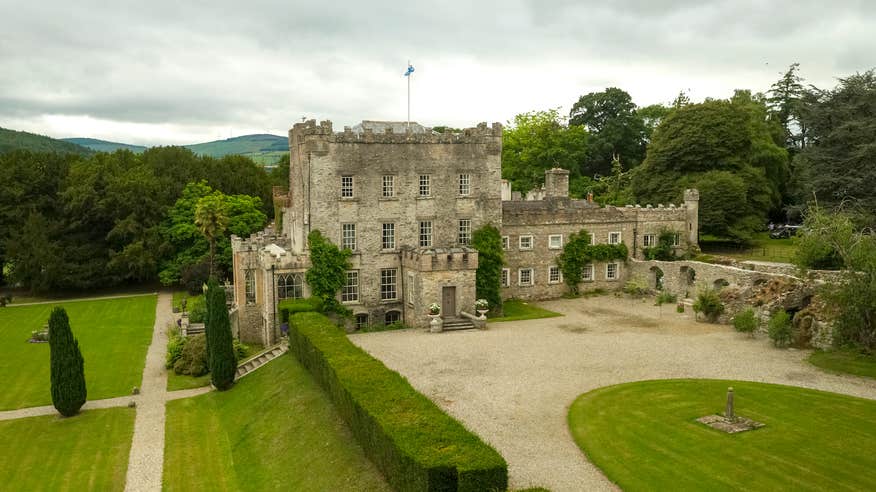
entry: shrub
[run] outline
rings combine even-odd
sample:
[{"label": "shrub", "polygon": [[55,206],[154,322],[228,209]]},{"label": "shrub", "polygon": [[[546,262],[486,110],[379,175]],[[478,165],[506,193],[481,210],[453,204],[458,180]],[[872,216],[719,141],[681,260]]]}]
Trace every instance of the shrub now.
[{"label": "shrub", "polygon": [[197,296],[203,292],[203,285],[208,281],[210,270],[210,263],[205,261],[204,262],[196,263],[185,267],[182,272],[180,281],[188,293],[192,296]]},{"label": "shrub", "polygon": [[84,361],[80,351],[77,339],[73,336],[66,311],[62,308],[56,306],[51,313],[49,321],[50,374],[52,403],[60,414],[66,417],[75,415],[86,401],[87,392],[84,374]]},{"label": "shrub", "polygon": [[291,316],[289,348],[326,390],[366,453],[396,490],[448,490],[475,491],[507,489],[507,464],[496,451],[417,391],[399,374],[389,369],[348,340],[344,332],[323,316],[315,313],[301,313]]},{"label": "shrub", "polygon": [[212,383],[218,390],[223,391],[229,389],[233,384],[237,368],[237,361],[234,350],[230,322],[226,305],[226,295],[225,290],[215,279],[211,279],[206,293],[207,313],[205,321],[205,331],[207,339],[208,363]]},{"label": "shrub", "polygon": [[646,260],[674,261],[678,259],[675,253],[675,240],[676,232],[669,230],[662,230],[658,237],[658,244],[652,247],[646,248],[643,249],[643,254]]},{"label": "shrub", "polygon": [[197,296],[189,297],[187,301],[187,308],[189,316],[189,321],[192,323],[203,323],[206,316],[206,303],[203,295],[199,295]]},{"label": "shrub", "polygon": [[786,347],[790,344],[792,336],[792,327],[790,315],[785,310],[778,310],[771,318],[768,325],[768,334],[775,347]]},{"label": "shrub", "polygon": [[166,368],[169,369],[174,368],[175,363],[181,358],[186,339],[181,336],[178,328],[174,327],[169,330],[168,337],[168,341],[166,359]]},{"label": "shrub", "polygon": [[656,298],[656,305],[668,304],[677,303],[677,295],[673,294],[669,292],[663,291],[658,294]]},{"label": "shrub", "polygon": [[323,312],[323,304],[322,299],[315,297],[309,297],[311,298],[297,299],[288,299],[278,302],[278,310],[281,322],[288,322],[291,315],[302,312]]},{"label": "shrub", "polygon": [[703,313],[706,318],[709,322],[715,322],[719,316],[723,313],[725,308],[716,291],[712,289],[706,289],[698,294],[697,298],[693,305],[694,313]]},{"label": "shrub", "polygon": [[327,238],[323,236],[319,230],[314,229],[308,235],[307,239],[310,252],[311,268],[305,274],[306,280],[311,289],[312,295],[322,300],[324,310],[343,314],[349,310],[338,302],[335,296],[346,282],[346,273],[350,268],[349,258],[352,253],[349,249],[340,249]]},{"label": "shrub", "polygon": [[208,373],[206,337],[203,333],[185,338],[180,356],[174,364],[173,367],[175,373],[184,375],[201,376]]},{"label": "shrub", "polygon": [[737,314],[733,319],[734,328],[741,333],[746,333],[753,336],[758,324],[755,314],[753,309],[749,308]]},{"label": "shrub", "polygon": [[676,307],[677,314],[678,313],[684,313],[685,311],[685,305],[682,303],[678,303]]},{"label": "shrub", "polygon": [[639,281],[635,280],[628,280],[624,286],[623,292],[629,295],[636,297],[641,297],[647,294],[648,290],[647,286]]},{"label": "shrub", "polygon": [[248,356],[250,352],[250,348],[248,345],[244,344],[237,339],[233,339],[233,344],[235,356],[237,361],[240,361],[244,359]]}]

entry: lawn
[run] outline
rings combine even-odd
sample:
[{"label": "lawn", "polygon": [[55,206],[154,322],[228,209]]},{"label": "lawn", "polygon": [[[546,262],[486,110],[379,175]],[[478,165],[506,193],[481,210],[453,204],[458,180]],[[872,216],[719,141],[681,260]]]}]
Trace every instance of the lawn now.
[{"label": "lawn", "polygon": [[863,354],[858,351],[850,350],[833,350],[829,351],[817,351],[810,355],[809,362],[818,367],[826,370],[832,372],[844,373],[873,378],[876,378],[876,356]]},{"label": "lawn", "polygon": [[556,317],[563,315],[560,313],[550,311],[518,299],[510,299],[503,302],[503,315],[500,317],[489,318],[487,322],[499,322],[523,320]]},{"label": "lawn", "polygon": [[727,256],[740,260],[750,260],[787,263],[791,263],[796,252],[797,238],[770,239],[768,232],[754,233],[752,240],[745,244],[737,244],[705,235],[700,238],[699,245],[703,253]]},{"label": "lawn", "polygon": [[[580,396],[571,406],[568,418],[571,432],[578,445],[607,476],[625,490],[869,490],[876,480],[876,401],[786,386],[734,381],[706,380],[661,380],[625,384],[603,388]],[[764,428],[732,435],[715,430],[695,421],[698,417],[723,412],[728,385],[735,389],[736,414],[767,424]]]},{"label": "lawn", "polygon": [[285,354],[243,379],[227,392],[213,392],[201,396],[169,402],[167,406],[164,482],[164,490],[344,490],[381,491],[390,489],[359,447],[327,397],[294,357]]},{"label": "lawn", "polygon": [[135,411],[126,407],[101,410],[89,410],[71,418],[61,418],[57,416],[34,417],[0,422],[0,483],[3,490],[42,491],[78,491],[83,490],[120,491],[124,489],[127,466],[132,439]]},{"label": "lawn", "polygon": [[78,339],[85,363],[85,374],[89,400],[94,400],[131,394],[132,388],[141,384],[146,352],[152,336],[156,304],[155,294],[135,297],[107,300],[64,302],[53,304],[0,308],[0,380],[4,381],[3,390],[0,394],[0,410],[51,404],[49,365],[49,347],[47,343],[33,344],[27,342],[33,330],[39,330],[47,323],[50,312],[55,305],[67,309],[73,333]]}]

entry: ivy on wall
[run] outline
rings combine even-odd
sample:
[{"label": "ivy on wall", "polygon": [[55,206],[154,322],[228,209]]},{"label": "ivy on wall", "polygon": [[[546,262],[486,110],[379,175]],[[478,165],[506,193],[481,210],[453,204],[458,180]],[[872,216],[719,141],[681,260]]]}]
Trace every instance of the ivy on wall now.
[{"label": "ivy on wall", "polygon": [[312,296],[322,299],[324,311],[329,311],[342,313],[347,310],[335,299],[337,294],[346,282],[346,271],[351,268],[348,260],[351,254],[351,250],[339,248],[328,239],[323,236],[319,230],[314,230],[308,234],[308,245],[310,252],[311,267],[306,273],[306,281],[310,287]]},{"label": "ivy on wall", "polygon": [[489,224],[480,228],[473,233],[471,246],[478,250],[478,268],[476,272],[476,296],[487,300],[492,310],[501,311],[502,302],[500,293],[502,268],[504,264],[504,253],[502,247],[501,234],[497,228]]},{"label": "ivy on wall", "polygon": [[678,259],[675,253],[675,232],[670,230],[664,229],[659,234],[657,243],[654,247],[643,248],[643,254],[646,260],[674,261]]},{"label": "ivy on wall", "polygon": [[558,264],[563,274],[563,278],[572,295],[579,295],[578,286],[581,282],[584,267],[589,264],[601,261],[624,260],[628,259],[628,250],[625,244],[612,245],[608,244],[602,244],[594,245],[590,244],[590,234],[583,229],[577,233],[571,234],[564,246],[563,251],[557,258]]}]

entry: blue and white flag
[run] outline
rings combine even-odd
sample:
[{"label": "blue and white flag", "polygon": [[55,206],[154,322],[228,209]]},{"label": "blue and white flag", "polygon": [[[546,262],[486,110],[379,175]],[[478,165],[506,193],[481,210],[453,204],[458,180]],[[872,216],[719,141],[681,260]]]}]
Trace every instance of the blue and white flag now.
[{"label": "blue and white flag", "polygon": [[409,77],[414,71],[415,70],[413,66],[409,64],[407,69],[403,76]]}]

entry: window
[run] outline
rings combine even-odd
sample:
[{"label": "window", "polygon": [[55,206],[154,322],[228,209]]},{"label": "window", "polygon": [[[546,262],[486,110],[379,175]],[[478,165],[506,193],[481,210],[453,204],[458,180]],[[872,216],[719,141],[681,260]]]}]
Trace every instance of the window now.
[{"label": "window", "polygon": [[458,244],[463,245],[469,245],[471,238],[471,219],[458,219]]},{"label": "window", "polygon": [[652,234],[647,234],[643,235],[643,246],[646,247],[652,247],[657,245],[656,235]]},{"label": "window", "polygon": [[466,196],[470,195],[471,191],[471,175],[467,174],[460,174],[458,180],[458,192],[460,196]]},{"label": "window", "polygon": [[419,221],[419,247],[432,247],[432,221]]},{"label": "window", "polygon": [[353,183],[353,176],[346,175],[348,176],[341,176],[341,198],[351,198],[354,196]]},{"label": "window", "polygon": [[549,277],[548,282],[551,284],[558,284],[561,280],[561,274],[560,270],[558,266],[549,266]]},{"label": "window", "polygon": [[608,243],[614,245],[620,244],[621,242],[621,233],[619,232],[610,232],[608,238]]},{"label": "window", "polygon": [[502,236],[502,249],[505,250],[509,250],[510,248],[510,241],[509,236]]},{"label": "window", "polygon": [[342,288],[341,297],[342,302],[359,302],[359,271],[346,271],[346,282]]},{"label": "window", "polygon": [[245,285],[245,301],[247,305],[252,305],[256,303],[255,280],[254,270],[246,270],[244,279]]},{"label": "window", "polygon": [[341,245],[342,249],[348,249],[354,252],[357,248],[356,239],[356,224],[350,223],[342,224],[342,234]]},{"label": "window", "polygon": [[560,233],[556,235],[549,235],[549,249],[561,249],[563,242],[563,237]]},{"label": "window", "polygon": [[679,233],[675,233],[673,237],[673,243],[672,245],[676,247],[680,245],[680,235]]},{"label": "window", "polygon": [[582,272],[582,279],[583,281],[587,281],[589,282],[594,280],[594,268],[592,264],[587,264],[584,268]]},{"label": "window", "polygon": [[618,276],[618,263],[610,263],[606,265],[606,280],[617,280]]},{"label": "window", "polygon": [[526,268],[518,270],[518,285],[523,286],[531,286],[533,277],[533,268]]},{"label": "window", "polygon": [[590,233],[590,244],[593,245],[597,244],[596,234],[594,233]]},{"label": "window", "polygon": [[509,287],[510,285],[510,270],[507,268],[503,268],[501,272],[501,286],[505,287]]},{"label": "window", "polygon": [[360,313],[355,315],[355,326],[357,330],[360,330],[368,327],[369,321],[369,315],[366,313]]},{"label": "window", "polygon": [[381,300],[393,300],[397,299],[397,268],[381,269],[381,275],[380,290]]},{"label": "window", "polygon": [[383,175],[382,178],[382,198],[393,198],[395,195],[394,178],[396,177],[392,175]]},{"label": "window", "polygon": [[419,197],[427,197],[431,196],[431,175],[419,175]]},{"label": "window", "polygon": [[395,223],[384,223],[382,226],[382,249],[387,250],[395,249]]},{"label": "window", "polygon": [[529,250],[533,248],[533,235],[525,235],[519,237],[519,250]]},{"label": "window", "polygon": [[303,298],[303,275],[299,273],[290,273],[288,274],[282,274],[277,277],[278,300],[291,299],[298,299]]},{"label": "window", "polygon": [[385,317],[384,324],[387,326],[395,323],[399,323],[401,320],[401,315],[400,311],[394,310],[393,311],[389,311],[385,313]]}]

